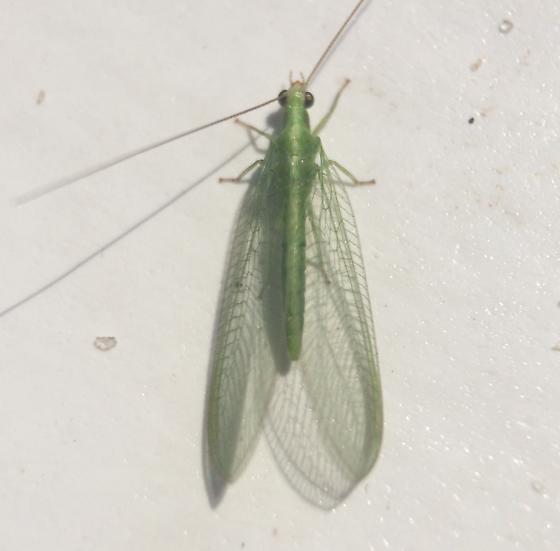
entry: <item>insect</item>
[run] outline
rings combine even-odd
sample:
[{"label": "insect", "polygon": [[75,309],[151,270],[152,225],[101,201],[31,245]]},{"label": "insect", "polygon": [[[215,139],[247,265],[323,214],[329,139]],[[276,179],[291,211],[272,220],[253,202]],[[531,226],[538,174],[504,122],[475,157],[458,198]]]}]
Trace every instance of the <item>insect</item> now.
[{"label": "insect", "polygon": [[331,107],[313,130],[307,112],[314,100],[307,88],[328,54],[366,0],[359,1],[329,44],[307,78],[294,81],[273,100],[138,149],[61,180],[19,198],[22,203],[109,168],[131,158],[277,100],[283,111],[283,127],[274,137],[241,122],[251,131],[267,137],[270,143],[264,158],[256,161],[237,178],[224,179],[239,182],[253,170],[253,178],[241,205],[233,234],[216,323],[207,391],[205,423],[205,464],[209,491],[220,497],[227,485],[238,479],[264,431],[276,461],[290,484],[307,500],[323,508],[334,508],[372,469],[381,447],[383,424],[381,385],[368,290],[353,212],[345,189],[348,184],[373,183],[358,181],[345,167],[327,157],[318,135],[332,115],[348,80],[336,94]]},{"label": "insect", "polygon": [[[276,460],[287,479],[305,499],[328,509],[339,503],[371,469],[377,457],[382,439],[382,398],[369,297],[354,218],[341,175],[354,184],[361,184],[343,166],[328,158],[317,135],[332,114],[345,85],[338,92],[331,108],[313,131],[307,113],[314,100],[307,87],[316,70],[312,70],[309,78],[295,81],[277,96],[285,117],[280,133],[272,137],[250,126],[248,130],[264,134],[271,142],[263,160],[258,160],[233,181],[239,181],[255,168],[257,172],[243,200],[235,227],[216,326],[207,399],[206,431],[209,472],[223,484],[234,482],[250,458],[263,428]],[[331,44],[329,49],[362,3],[360,1]]]}]

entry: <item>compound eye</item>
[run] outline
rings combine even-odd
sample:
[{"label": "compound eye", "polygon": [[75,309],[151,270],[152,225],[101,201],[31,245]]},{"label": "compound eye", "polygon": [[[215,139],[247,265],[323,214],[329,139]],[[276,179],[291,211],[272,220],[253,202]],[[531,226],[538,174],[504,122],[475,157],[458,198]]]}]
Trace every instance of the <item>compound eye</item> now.
[{"label": "compound eye", "polygon": [[305,97],[304,104],[305,108],[311,108],[314,103],[314,96],[309,92],[305,92]]},{"label": "compound eye", "polygon": [[278,99],[279,104],[284,107],[286,105],[288,96],[288,91],[286,90],[282,90],[279,94],[277,99]]}]

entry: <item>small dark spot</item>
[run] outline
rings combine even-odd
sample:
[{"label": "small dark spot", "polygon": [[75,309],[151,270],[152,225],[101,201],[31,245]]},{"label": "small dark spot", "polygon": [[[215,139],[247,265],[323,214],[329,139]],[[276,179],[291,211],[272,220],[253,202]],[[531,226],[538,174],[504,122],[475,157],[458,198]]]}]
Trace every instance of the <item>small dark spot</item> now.
[{"label": "small dark spot", "polygon": [[468,124],[473,124],[475,122],[475,118],[473,117],[472,117],[468,119]]},{"label": "small dark spot", "polygon": [[498,28],[499,32],[503,34],[508,34],[513,28],[513,22],[507,19],[503,19]]},{"label": "small dark spot", "polygon": [[42,88],[37,94],[35,101],[36,105],[40,105],[44,102],[46,95],[46,93]]},{"label": "small dark spot", "polygon": [[469,67],[472,72],[475,72],[480,68],[484,61],[484,59],[480,58],[479,58],[471,64],[470,67]]},{"label": "small dark spot", "polygon": [[108,351],[115,347],[117,344],[117,339],[114,337],[100,336],[96,337],[93,343],[95,348],[103,352]]}]

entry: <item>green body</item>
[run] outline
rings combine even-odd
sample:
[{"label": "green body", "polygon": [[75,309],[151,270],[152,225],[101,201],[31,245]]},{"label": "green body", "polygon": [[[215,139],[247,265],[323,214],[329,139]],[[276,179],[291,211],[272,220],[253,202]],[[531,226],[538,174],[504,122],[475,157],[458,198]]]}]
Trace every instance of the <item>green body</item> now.
[{"label": "green body", "polygon": [[306,220],[308,213],[308,198],[317,175],[316,157],[320,146],[320,139],[312,134],[305,105],[305,89],[303,83],[294,83],[288,92],[285,108],[284,128],[270,146],[277,150],[276,178],[278,178],[278,186],[285,195],[283,219],[283,260],[282,265],[286,331],[288,354],[291,361],[298,360],[301,352],[304,321],[305,299],[306,235]]},{"label": "green body", "polygon": [[323,508],[335,507],[371,469],[380,450],[383,426],[382,400],[369,297],[356,225],[344,185],[340,185],[340,173],[357,182],[345,168],[327,158],[317,134],[333,111],[344,84],[327,114],[312,132],[306,108],[313,102],[304,82],[296,82],[278,97],[284,109],[284,127],[271,140],[264,159],[254,163],[233,181],[238,181],[255,166],[260,167],[242,202],[233,234],[217,319],[208,388],[206,422],[208,479],[219,490],[239,476],[254,450],[262,429],[266,427],[267,438],[277,463],[294,488],[309,501]]}]

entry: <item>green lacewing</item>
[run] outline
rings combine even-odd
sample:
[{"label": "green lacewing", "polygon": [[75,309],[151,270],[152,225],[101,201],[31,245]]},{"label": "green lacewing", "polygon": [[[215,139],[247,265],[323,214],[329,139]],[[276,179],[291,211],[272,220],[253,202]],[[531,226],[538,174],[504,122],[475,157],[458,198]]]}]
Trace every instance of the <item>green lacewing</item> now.
[{"label": "green lacewing", "polygon": [[284,120],[281,130],[271,136],[246,124],[250,131],[266,136],[270,143],[264,158],[256,161],[237,178],[229,179],[237,182],[254,170],[234,227],[215,328],[208,383],[204,432],[206,480],[211,499],[220,498],[227,485],[238,478],[254,451],[260,434],[264,432],[280,470],[300,495],[318,507],[331,508],[340,503],[370,471],[379,455],[383,428],[382,396],[370,303],[358,234],[346,186],[360,183],[345,167],[327,157],[318,135],[331,116],[347,81],[337,94],[330,109],[313,130],[307,112],[314,102],[308,87],[316,72],[366,0],[359,0],[307,77],[295,81],[277,97],[251,108],[145,146],[51,184],[19,199],[23,203],[168,143],[276,101],[281,104]]},{"label": "green lacewing", "polygon": [[[274,456],[286,478],[303,497],[322,508],[335,507],[371,469],[379,453],[382,437],[382,398],[371,311],[358,234],[342,176],[354,184],[362,183],[340,164],[328,158],[317,135],[332,114],[346,82],[326,115],[312,131],[307,110],[314,101],[307,87],[314,74],[315,68],[307,80],[295,81],[278,96],[284,119],[282,128],[274,137],[265,134],[270,143],[264,159],[254,163],[234,181],[238,181],[253,169],[257,170],[241,205],[233,235],[216,326],[207,399],[206,431],[209,472],[223,484],[235,481],[251,456],[263,428]],[[359,3],[339,32],[341,32],[363,2]]]}]

